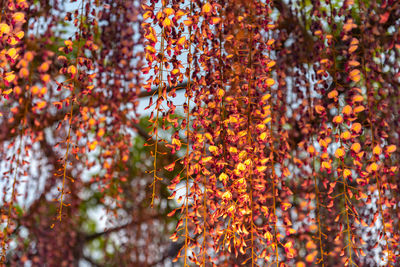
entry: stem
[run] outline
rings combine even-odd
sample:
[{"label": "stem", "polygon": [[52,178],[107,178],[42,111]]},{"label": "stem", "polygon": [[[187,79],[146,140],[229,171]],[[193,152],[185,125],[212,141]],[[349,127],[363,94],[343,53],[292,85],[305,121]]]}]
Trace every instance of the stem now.
[{"label": "stem", "polygon": [[[275,164],[274,157],[275,152],[274,147],[275,140],[274,140],[272,124],[272,120],[271,119],[270,126],[270,133],[271,137],[270,141],[271,157],[270,155],[271,162],[272,178],[271,176],[272,182],[272,190],[273,200],[273,204],[274,232],[274,243],[275,249],[276,263],[276,267],[279,267],[279,261],[278,242],[279,244],[277,237],[278,232],[277,227],[276,203],[276,180],[275,182],[276,175],[274,167]],[[270,89],[271,91],[270,92],[271,96],[269,99],[269,103],[271,107],[271,118],[273,118],[272,111],[272,89]]]},{"label": "stem", "polygon": [[[69,101],[70,106],[71,104],[69,123],[69,127],[66,141],[67,145],[66,152],[64,156],[65,162],[64,161],[63,174],[62,185],[60,199],[60,205],[59,207],[58,218],[60,222],[62,219],[62,209],[65,204],[64,205],[65,185],[66,177],[66,173],[68,162],[68,156],[70,148],[71,138],[72,123],[73,115],[73,103],[75,95],[75,87],[74,85],[73,91],[71,95]],[[77,83],[77,78],[79,74],[78,64],[81,46],[80,45],[80,39],[78,42],[77,53],[77,55],[75,60],[75,64],[76,72],[74,75],[73,82],[74,84]],[[85,1],[83,0],[81,8],[81,13],[79,29],[79,37],[83,36],[82,35],[83,13]]]},{"label": "stem", "polygon": [[[251,259],[252,261],[251,266],[253,267],[255,263],[256,259],[254,259],[255,252],[254,251],[254,236],[253,215],[254,211],[253,210],[253,190],[252,186],[253,182],[252,171],[252,166],[253,165],[249,166],[249,172],[250,194],[250,208],[251,212],[250,217],[251,242]],[[250,147],[253,148],[253,142],[250,130],[250,126],[252,122],[251,119],[251,92],[253,76],[251,72],[250,74],[248,92],[248,96],[247,115],[248,113],[247,141]],[[249,67],[252,72],[252,64],[253,38],[253,29],[251,29],[250,34],[249,59]],[[252,163],[252,158],[251,156],[253,153],[250,156],[250,157]]]},{"label": "stem", "polygon": [[[186,178],[186,184],[185,207],[185,248],[184,267],[188,266],[187,261],[189,240],[188,223],[189,211],[188,207],[189,193],[189,159],[190,137],[190,128],[189,130],[190,122],[190,107],[191,85],[191,60],[189,60],[188,65],[188,82],[186,94],[187,94],[187,114],[186,119],[187,123],[186,127],[187,145],[185,160]],[[189,26],[189,59],[192,56],[191,47],[192,28]],[[193,3],[191,0],[190,7],[190,16],[192,16]]]},{"label": "stem", "polygon": [[[344,168],[345,168],[344,164],[343,159],[340,159],[341,166],[342,172],[342,176],[344,188],[343,192],[345,205],[346,222],[347,228],[348,247],[349,259],[349,265],[350,267],[353,263],[352,256],[352,252],[353,246],[351,238],[351,230],[349,220],[348,205],[347,201],[351,201],[348,199],[347,190],[347,183],[346,179],[343,174]],[[339,129],[339,137],[340,135],[340,128],[338,125]],[[341,142],[340,140],[340,144],[341,146]]]},{"label": "stem", "polygon": [[207,210],[207,182],[206,175],[204,175],[203,178],[204,193],[203,196],[203,242],[202,246],[203,252],[203,259],[202,266],[206,267],[206,228]]},{"label": "stem", "polygon": [[67,147],[66,152],[64,156],[65,158],[65,162],[63,168],[63,175],[61,192],[60,199],[59,213],[58,218],[60,222],[62,219],[62,208],[64,204],[63,198],[65,194],[65,186],[66,176],[66,172],[68,161],[67,157],[68,157],[70,145],[70,139],[72,126],[73,110],[73,104],[71,100],[70,102],[71,108],[70,112],[69,125],[68,133],[66,143],[67,141]]},{"label": "stem", "polygon": [[[346,220],[347,232],[348,246],[347,244],[348,250],[348,256],[349,266],[352,266],[353,262],[352,257],[352,252],[353,246],[351,238],[351,230],[350,226],[348,209],[348,205],[347,201],[351,201],[348,199],[347,192],[347,187],[348,187],[346,179],[343,174],[344,170],[344,164],[343,159],[339,159],[341,168],[342,170],[342,174],[343,186],[344,184],[343,191],[345,208]],[[333,73],[332,75],[335,87],[339,83],[337,82],[336,69],[336,57],[334,44],[331,45],[333,45],[332,54],[333,60],[332,58],[333,64]],[[338,124],[337,129],[339,133],[339,142],[341,148],[342,146],[341,133],[340,124],[339,126]],[[331,13],[331,19],[333,19],[333,17],[332,13],[333,7],[332,3],[330,3]],[[338,109],[339,111],[339,107],[337,107]]]},{"label": "stem", "polygon": [[[363,53],[362,62],[362,72],[364,76],[366,89],[367,93],[368,115],[371,133],[371,149],[373,149],[375,142],[374,129],[372,121],[372,118],[369,117],[371,113],[373,107],[369,97],[370,92],[371,94],[371,89],[367,80],[367,76],[366,67],[365,63],[366,49],[364,45],[365,40],[364,39],[364,32],[362,27],[361,30],[361,42],[360,44],[362,48]],[[388,254],[388,262],[389,266],[392,266],[389,264],[391,261],[391,252],[389,249],[389,244],[387,234],[386,223],[383,212],[382,203],[382,196],[381,187],[382,181],[375,171],[374,176],[375,180],[376,178],[377,184],[379,197],[378,202],[380,216],[382,220],[383,229],[386,246],[386,250]],[[359,7],[361,10],[360,1],[358,1]]]},{"label": "stem", "polygon": [[[153,130],[155,133],[155,146],[154,150],[153,173],[153,181],[151,185],[152,187],[152,193],[151,204],[150,204],[153,209],[154,205],[155,195],[156,185],[156,181],[159,179],[157,175],[157,164],[158,142],[158,128],[159,118],[160,108],[157,102],[156,106],[157,109],[156,116],[153,128]],[[164,56],[165,51],[164,44],[164,38],[165,30],[163,26],[161,37],[161,60],[159,66],[159,74],[158,72],[159,78],[158,97],[157,101],[158,102],[162,95],[163,73],[163,65],[165,54]],[[164,9],[164,4],[163,7]]]},{"label": "stem", "polygon": [[[313,152],[312,159],[312,175],[314,179],[314,188],[316,196],[316,210],[317,214],[318,230],[318,237],[320,249],[320,254],[321,256],[319,262],[322,262],[322,267],[324,267],[324,255],[322,239],[321,214],[320,216],[320,192],[318,186],[317,176],[315,170],[315,156]],[[313,110],[311,96],[311,92],[310,87],[307,87],[308,91],[309,90],[308,94],[309,98],[309,114],[311,119],[313,119]],[[311,136],[311,140],[312,142],[312,138]],[[312,135],[314,134],[313,132]]]},{"label": "stem", "polygon": [[[376,179],[378,190],[379,199],[378,200],[378,207],[383,227],[383,233],[385,240],[386,245],[385,245],[387,253],[388,253],[388,265],[391,261],[391,252],[389,249],[389,244],[387,235],[386,222],[384,216],[382,205],[382,197],[381,186],[382,182],[377,172],[374,172],[374,178]],[[368,115],[372,114],[371,112],[373,107],[369,97],[369,93],[371,92],[371,89],[367,81],[365,84],[367,90],[367,94],[368,110],[369,110]],[[375,144],[374,127],[373,128],[372,118],[369,118],[369,121],[371,133],[371,148],[372,150]],[[366,80],[367,78],[367,74],[366,70],[364,57],[362,59],[362,71],[365,78]],[[365,55],[365,47],[362,45],[364,55]],[[362,34],[362,43],[363,45],[364,40]]]},{"label": "stem", "polygon": [[17,182],[17,176],[20,165],[21,158],[22,142],[23,134],[22,136],[23,128],[21,128],[20,144],[17,150],[18,156],[16,160],[16,168],[15,168],[13,180],[11,197],[8,209],[7,220],[6,226],[3,232],[4,233],[4,237],[2,241],[2,256],[0,259],[0,263],[4,263],[5,261],[6,254],[7,250],[6,245],[7,247],[8,237],[8,231],[10,226],[12,213],[12,209],[14,204],[14,199],[16,194],[16,190],[15,190]]},{"label": "stem", "polygon": [[312,171],[314,179],[314,183],[316,196],[316,210],[317,214],[318,230],[318,237],[320,249],[320,253],[321,257],[320,259],[322,262],[322,267],[324,267],[324,254],[322,240],[322,232],[320,216],[320,204],[319,200],[320,194],[318,186],[317,177],[317,176],[315,173],[315,158],[313,154],[312,165]]}]

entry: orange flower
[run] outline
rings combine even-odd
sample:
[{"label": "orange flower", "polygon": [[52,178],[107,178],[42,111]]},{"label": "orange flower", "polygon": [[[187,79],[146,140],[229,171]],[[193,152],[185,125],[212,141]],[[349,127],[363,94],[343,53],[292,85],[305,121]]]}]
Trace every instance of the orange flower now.
[{"label": "orange flower", "polygon": [[202,11],[205,13],[210,13],[212,10],[212,5],[208,2],[204,4],[202,8]]},{"label": "orange flower", "polygon": [[341,158],[345,155],[345,151],[341,148],[338,148],[335,153],[335,155],[337,158]]}]

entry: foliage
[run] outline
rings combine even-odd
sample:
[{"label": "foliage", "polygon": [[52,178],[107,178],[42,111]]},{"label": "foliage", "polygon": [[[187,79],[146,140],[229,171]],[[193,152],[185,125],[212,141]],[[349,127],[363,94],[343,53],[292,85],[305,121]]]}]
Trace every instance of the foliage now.
[{"label": "foliage", "polygon": [[[0,19],[1,116],[0,121],[2,206],[1,210],[1,262],[8,265],[47,266],[75,266],[85,262],[94,266],[154,266],[179,261],[179,265],[224,266],[361,266],[398,265],[400,231],[399,190],[399,99],[400,2],[392,0],[301,1],[297,0],[216,0],[198,1],[168,0],[129,1],[115,0],[50,1],[2,0]],[[142,101],[149,101],[144,111],[139,108]]]}]

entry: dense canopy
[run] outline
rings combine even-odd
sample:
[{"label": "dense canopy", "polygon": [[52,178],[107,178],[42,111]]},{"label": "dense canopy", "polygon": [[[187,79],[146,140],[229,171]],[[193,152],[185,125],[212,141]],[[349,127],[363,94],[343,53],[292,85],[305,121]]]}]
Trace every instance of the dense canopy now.
[{"label": "dense canopy", "polygon": [[395,0],[72,0],[0,0],[0,202],[0,261],[7,266],[176,266],[395,266],[399,266],[400,218],[399,164],[400,154],[400,2]]}]

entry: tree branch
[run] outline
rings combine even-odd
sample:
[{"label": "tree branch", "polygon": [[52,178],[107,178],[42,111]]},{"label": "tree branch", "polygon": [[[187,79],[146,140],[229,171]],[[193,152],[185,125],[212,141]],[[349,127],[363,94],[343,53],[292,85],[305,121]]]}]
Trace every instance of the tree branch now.
[{"label": "tree branch", "polygon": [[89,242],[102,236],[110,234],[114,232],[117,232],[130,226],[137,225],[145,222],[164,217],[164,215],[160,214],[155,214],[146,218],[136,220],[132,220],[132,221],[113,228],[108,229],[104,231],[88,235],[84,238],[84,242]]}]

